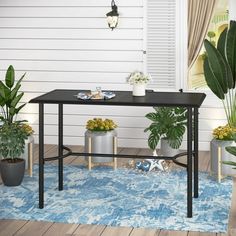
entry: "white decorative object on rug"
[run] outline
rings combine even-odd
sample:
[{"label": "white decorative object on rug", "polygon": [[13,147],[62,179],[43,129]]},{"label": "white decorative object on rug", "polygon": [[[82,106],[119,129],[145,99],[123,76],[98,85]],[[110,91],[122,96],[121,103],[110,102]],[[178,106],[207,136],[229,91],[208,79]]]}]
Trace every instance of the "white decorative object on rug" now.
[{"label": "white decorative object on rug", "polygon": [[142,84],[133,84],[133,94],[132,92],[133,96],[145,96],[146,84],[144,83],[140,83]]}]

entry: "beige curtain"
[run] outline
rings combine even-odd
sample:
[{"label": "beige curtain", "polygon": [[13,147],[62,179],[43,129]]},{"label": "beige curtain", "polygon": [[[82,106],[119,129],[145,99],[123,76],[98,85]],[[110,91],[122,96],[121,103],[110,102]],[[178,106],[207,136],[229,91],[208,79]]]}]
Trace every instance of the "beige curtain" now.
[{"label": "beige curtain", "polygon": [[202,45],[207,33],[211,18],[213,14],[215,5],[216,5],[216,0],[188,0],[188,69],[190,70],[200,52]]}]

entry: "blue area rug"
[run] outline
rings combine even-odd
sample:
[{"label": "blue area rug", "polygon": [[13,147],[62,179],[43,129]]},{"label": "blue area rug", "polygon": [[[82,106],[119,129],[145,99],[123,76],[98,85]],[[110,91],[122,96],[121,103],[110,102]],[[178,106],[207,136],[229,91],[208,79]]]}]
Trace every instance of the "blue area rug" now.
[{"label": "blue area rug", "polygon": [[[229,177],[219,184],[206,173],[200,173],[200,181],[199,198],[193,200],[193,218],[186,218],[186,170],[177,170],[169,172],[159,172],[141,173],[135,170],[125,169],[119,169],[114,171],[108,167],[100,167],[94,168],[91,172],[82,166],[64,166],[64,191],[57,191],[57,167],[53,165],[45,165],[45,172],[46,179],[45,184],[45,209],[38,209],[38,186],[37,177],[25,177],[22,185],[17,187],[7,187],[0,184],[0,219],[13,219],[36,220],[88,224],[96,224],[118,226],[127,226],[176,230],[204,231],[213,232],[225,232],[227,228],[232,191],[232,181]],[[37,166],[35,166],[34,173],[37,173]]]}]

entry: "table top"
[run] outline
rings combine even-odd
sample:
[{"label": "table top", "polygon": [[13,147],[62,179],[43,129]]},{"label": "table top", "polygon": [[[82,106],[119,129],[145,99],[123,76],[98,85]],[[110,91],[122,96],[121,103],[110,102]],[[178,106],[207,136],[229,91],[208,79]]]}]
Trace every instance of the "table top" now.
[{"label": "table top", "polygon": [[30,100],[30,103],[36,103],[59,104],[73,104],[96,105],[101,105],[124,106],[167,106],[190,107],[200,107],[206,96],[204,93],[196,93],[164,92],[159,92],[147,91],[145,96],[141,97],[137,97],[133,96],[131,91],[113,91],[116,95],[114,98],[106,100],[85,100],[79,99],[75,96],[80,92],[86,92],[86,90],[65,90],[57,89],[37,97]]}]

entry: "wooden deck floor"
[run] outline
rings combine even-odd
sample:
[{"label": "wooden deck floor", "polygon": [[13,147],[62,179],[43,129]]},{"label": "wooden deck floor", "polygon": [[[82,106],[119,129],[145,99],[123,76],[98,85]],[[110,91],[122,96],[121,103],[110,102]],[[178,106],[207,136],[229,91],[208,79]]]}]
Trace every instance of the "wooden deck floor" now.
[{"label": "wooden deck floor", "polygon": [[[147,229],[127,227],[114,227],[99,225],[66,224],[62,223],[40,222],[20,220],[0,220],[0,236],[20,235],[29,236],[42,236],[40,235],[49,236],[65,235],[90,236],[173,236],[236,236],[236,179],[234,179],[234,184],[232,200],[228,232],[227,234],[206,233],[186,231],[170,231],[155,229]],[[200,152],[200,161],[199,166],[200,170],[205,171],[209,171],[210,164],[209,153],[207,152]],[[142,154],[147,153],[147,150],[139,149],[126,149],[119,149],[119,153],[132,154]],[[45,148],[45,156],[51,156],[55,155],[56,151],[56,145],[47,145]],[[66,164],[77,164],[81,163],[81,159],[74,157],[68,157],[64,160]],[[38,150],[37,145],[34,152],[35,163],[37,162],[38,156]],[[73,151],[82,151],[83,147],[72,147]],[[124,161],[121,161],[117,164],[121,165],[125,165]],[[177,168],[173,166],[172,168]]]}]

